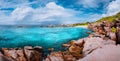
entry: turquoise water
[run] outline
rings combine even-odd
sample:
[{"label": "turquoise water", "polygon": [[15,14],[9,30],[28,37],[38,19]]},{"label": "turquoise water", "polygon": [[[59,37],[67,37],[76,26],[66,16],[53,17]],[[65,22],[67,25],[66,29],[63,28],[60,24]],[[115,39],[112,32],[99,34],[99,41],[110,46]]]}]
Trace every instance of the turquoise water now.
[{"label": "turquoise water", "polygon": [[87,34],[86,33],[86,32],[90,32],[91,31],[86,28],[73,27],[69,27],[61,28],[63,27],[49,28],[45,28],[37,27],[29,28],[31,27],[27,28],[13,28],[15,27],[11,28],[13,27],[9,28],[6,27],[2,28],[4,27],[0,27],[0,48],[6,47],[9,48],[17,47],[32,46],[42,46],[46,52],[48,48],[55,48],[55,51],[59,50],[63,50],[62,46],[60,46],[64,43],[66,43],[72,40],[81,38],[86,37],[89,35]]}]

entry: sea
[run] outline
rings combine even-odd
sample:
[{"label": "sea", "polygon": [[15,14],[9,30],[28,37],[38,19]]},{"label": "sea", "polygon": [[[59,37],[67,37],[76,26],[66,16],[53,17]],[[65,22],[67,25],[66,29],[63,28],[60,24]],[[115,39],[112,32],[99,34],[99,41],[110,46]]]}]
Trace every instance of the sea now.
[{"label": "sea", "polygon": [[92,31],[84,27],[14,27],[0,26],[0,49],[3,48],[23,48],[25,46],[39,46],[43,47],[45,53],[46,53],[50,52],[47,50],[50,48],[54,48],[55,50],[53,51],[62,51],[65,49],[62,46],[62,44],[70,42],[72,40],[77,40],[88,36],[87,32],[91,32]]}]

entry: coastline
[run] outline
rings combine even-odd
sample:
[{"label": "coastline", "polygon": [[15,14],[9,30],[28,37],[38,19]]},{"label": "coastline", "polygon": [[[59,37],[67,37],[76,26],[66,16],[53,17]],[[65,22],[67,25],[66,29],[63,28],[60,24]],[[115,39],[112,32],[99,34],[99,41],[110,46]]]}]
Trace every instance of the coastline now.
[{"label": "coastline", "polygon": [[[98,24],[90,24],[87,26],[74,26],[77,27],[87,28],[89,29],[93,31],[94,31],[94,33],[90,33],[88,37],[80,39],[75,41],[76,40],[73,40],[67,44],[63,44],[63,46],[68,48],[67,51],[51,52],[51,53],[48,57],[50,58],[46,58],[45,61],[50,61],[48,60],[54,61],[54,57],[55,59],[56,57],[57,61],[118,61],[120,60],[119,55],[120,57],[120,46],[115,44],[119,43],[115,41],[120,41],[120,40],[116,39],[120,37],[120,31],[120,27],[117,27],[116,30],[118,30],[116,34],[115,32],[112,32],[113,28],[112,30],[112,27],[116,27],[110,23],[102,23]],[[104,27],[99,26],[101,25],[106,25],[104,26],[108,28],[104,30],[103,29]],[[104,36],[108,33],[109,33],[108,36]],[[119,36],[116,36],[117,33],[118,33],[119,33]],[[114,57],[112,58],[108,58],[111,57],[114,55]],[[112,22],[115,24],[118,24],[116,23]],[[120,25],[120,22],[119,23]],[[104,54],[101,54],[102,53]],[[58,55],[60,56],[57,56]]]},{"label": "coastline", "polygon": [[[62,45],[65,49],[65,51],[54,51],[54,48],[48,49],[50,50],[50,54],[46,55],[48,56],[43,56],[44,52],[42,51],[45,49],[39,46],[40,47],[33,47],[33,48],[30,46],[25,46],[24,49],[18,48],[10,48],[12,49],[7,48],[3,48],[2,51],[1,55],[6,57],[6,59],[10,59],[12,60],[17,59],[21,59],[21,61],[26,61],[26,59],[29,60],[34,59],[34,61],[43,61],[41,60],[48,61],[118,61],[120,60],[119,55],[120,57],[120,47],[119,43],[117,46],[116,44],[118,40],[119,39],[116,39],[120,37],[120,27],[114,28],[117,30],[115,34],[115,32],[112,32],[112,27],[116,27],[113,25],[110,25],[111,23],[107,24],[106,23],[101,25],[105,25],[105,27],[108,27],[104,29],[106,30],[103,30],[104,27],[99,26],[102,24],[96,24],[98,25],[91,24],[87,26],[76,26],[74,27],[87,28],[95,32],[93,33],[89,33],[89,36],[81,39],[75,40],[71,40],[71,41],[67,43]],[[20,56],[16,58],[12,57],[14,56],[13,53],[17,55],[18,54],[20,54]],[[23,56],[24,55],[28,56],[27,57],[27,58]],[[27,55],[27,54],[34,54],[32,55]],[[113,58],[109,58],[112,57],[112,56],[114,55],[114,57]],[[117,37],[116,34],[118,33],[119,33]],[[108,34],[108,36],[104,36],[106,35]],[[27,53],[25,54],[23,52]],[[109,24],[110,26],[108,26]],[[36,54],[37,53],[39,54]],[[101,54],[102,53],[104,54]]]}]

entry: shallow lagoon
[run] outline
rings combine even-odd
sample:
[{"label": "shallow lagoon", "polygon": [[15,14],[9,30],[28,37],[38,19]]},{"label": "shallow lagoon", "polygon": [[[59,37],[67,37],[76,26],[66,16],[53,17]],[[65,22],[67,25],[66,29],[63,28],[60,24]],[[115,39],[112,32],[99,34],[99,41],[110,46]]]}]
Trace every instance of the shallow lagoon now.
[{"label": "shallow lagoon", "polygon": [[92,32],[86,28],[78,27],[61,27],[49,28],[33,27],[24,28],[26,27],[19,28],[11,27],[10,28],[6,27],[0,27],[0,48],[6,47],[9,48],[19,47],[30,46],[42,46],[44,49],[44,51],[47,51],[48,48],[55,48],[55,51],[62,50],[63,50],[62,45],[64,43],[66,43],[72,40],[80,39],[81,38],[86,37],[89,35],[85,32]]}]

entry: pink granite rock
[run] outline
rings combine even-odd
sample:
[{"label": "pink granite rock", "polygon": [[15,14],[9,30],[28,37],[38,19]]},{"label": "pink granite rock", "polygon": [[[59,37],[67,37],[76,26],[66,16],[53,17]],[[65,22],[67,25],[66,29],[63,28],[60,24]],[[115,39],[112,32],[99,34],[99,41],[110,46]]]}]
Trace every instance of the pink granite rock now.
[{"label": "pink granite rock", "polygon": [[92,37],[88,38],[85,38],[84,40],[85,44],[84,42],[83,55],[85,56],[89,54],[93,51],[98,48],[101,48],[105,45],[115,45],[115,41],[111,40],[103,40],[102,38],[96,37]]},{"label": "pink granite rock", "polygon": [[23,50],[19,48],[15,49],[8,49],[4,48],[2,49],[4,56],[5,56],[10,59],[14,61],[26,61],[25,57],[24,56]]},{"label": "pink granite rock", "polygon": [[106,45],[101,48],[99,48],[95,50],[91,53],[82,59],[81,59],[77,61],[120,61],[120,46],[112,45]]},{"label": "pink granite rock", "polygon": [[108,35],[112,41],[113,40],[116,41],[117,40],[116,33],[112,32],[109,32]]},{"label": "pink granite rock", "polygon": [[42,61],[43,50],[42,47],[38,46],[37,46],[33,48],[30,46],[26,46],[25,48],[24,46],[24,51],[27,61]]},{"label": "pink granite rock", "polygon": [[63,52],[53,52],[48,56],[47,57],[45,60],[46,61],[64,61],[64,59],[62,53]]},{"label": "pink granite rock", "polygon": [[3,55],[0,51],[0,61],[13,61],[8,58],[4,56]]},{"label": "pink granite rock", "polygon": [[72,55],[67,52],[53,52],[48,56],[47,57],[44,61],[76,61],[76,60]]},{"label": "pink granite rock", "polygon": [[9,48],[11,49],[7,48],[2,48],[3,56],[4,56],[12,60],[13,61],[42,61],[43,54],[43,50],[42,47],[38,46],[37,46],[33,48],[31,46],[27,46],[23,49],[19,48]]}]

